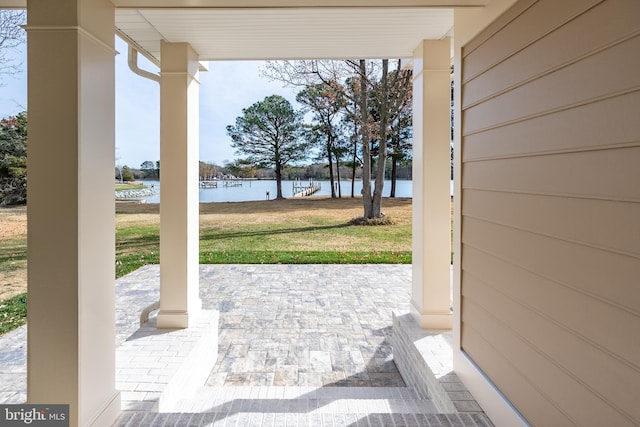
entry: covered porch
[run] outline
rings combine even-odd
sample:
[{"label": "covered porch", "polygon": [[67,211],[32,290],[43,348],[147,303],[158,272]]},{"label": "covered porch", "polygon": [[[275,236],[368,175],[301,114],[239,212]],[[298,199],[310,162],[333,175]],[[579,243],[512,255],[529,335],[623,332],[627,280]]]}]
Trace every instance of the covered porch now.
[{"label": "covered porch", "polygon": [[[198,261],[198,77],[209,60],[238,59],[369,58],[398,57],[411,59],[414,75],[414,173],[413,264],[405,301],[412,322],[425,330],[453,329],[452,349],[460,350],[459,288],[460,250],[459,228],[454,239],[454,296],[452,304],[450,282],[450,88],[452,63],[459,64],[463,44],[511,5],[512,1],[452,0],[447,2],[407,0],[403,1],[297,2],[293,1],[247,2],[203,1],[193,3],[133,0],[66,0],[53,6],[49,0],[28,0],[29,116],[29,271],[28,402],[33,403],[70,403],[72,425],[108,425],[118,419],[125,396],[116,385],[117,363],[114,349],[115,327],[113,204],[114,126],[114,31],[124,34],[135,50],[158,64],[161,100],[161,160],[163,167],[161,190],[161,261],[159,273],[160,308],[155,321],[159,331],[196,328],[203,317],[216,318],[215,307],[203,307]],[[48,187],[52,175],[56,175],[62,189],[53,196]],[[456,186],[456,225],[460,227],[460,186]],[[1,6],[25,6],[23,1],[3,0]],[[323,38],[328,24],[336,38]],[[518,420],[517,414],[503,418]],[[326,312],[327,320],[336,313]]]}]

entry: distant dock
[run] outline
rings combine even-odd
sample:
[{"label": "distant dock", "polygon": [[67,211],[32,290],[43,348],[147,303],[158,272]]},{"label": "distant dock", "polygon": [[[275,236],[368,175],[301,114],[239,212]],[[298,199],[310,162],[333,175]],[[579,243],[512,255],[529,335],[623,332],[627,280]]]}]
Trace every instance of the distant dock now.
[{"label": "distant dock", "polygon": [[293,187],[292,191],[293,197],[301,197],[308,196],[312,195],[321,190],[321,184],[317,183],[312,180],[311,179],[308,183],[304,183],[300,181],[293,181]]},{"label": "distant dock", "polygon": [[200,181],[199,182],[199,187],[202,188],[217,188],[218,186],[218,182],[216,181],[208,181],[202,180]]},{"label": "distant dock", "polygon": [[226,187],[240,187],[244,184],[239,180],[199,180],[199,187],[205,189],[211,188]]}]

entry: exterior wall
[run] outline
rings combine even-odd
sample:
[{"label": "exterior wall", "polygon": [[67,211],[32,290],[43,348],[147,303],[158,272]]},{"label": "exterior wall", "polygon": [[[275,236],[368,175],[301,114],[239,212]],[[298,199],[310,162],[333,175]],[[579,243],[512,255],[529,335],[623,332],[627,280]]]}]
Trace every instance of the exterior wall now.
[{"label": "exterior wall", "polygon": [[532,425],[640,425],[640,407],[637,403],[637,386],[640,382],[640,285],[640,121],[637,116],[640,109],[640,2],[636,0],[587,1],[583,0],[521,0],[462,49],[461,79],[462,83],[461,306],[461,348]]}]

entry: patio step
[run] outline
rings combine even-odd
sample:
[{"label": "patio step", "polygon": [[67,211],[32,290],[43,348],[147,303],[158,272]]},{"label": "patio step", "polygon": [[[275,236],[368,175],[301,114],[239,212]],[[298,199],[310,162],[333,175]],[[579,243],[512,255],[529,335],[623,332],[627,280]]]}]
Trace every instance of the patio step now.
[{"label": "patio step", "polygon": [[296,386],[284,387],[268,386],[262,387],[258,386],[230,387],[200,387],[193,396],[182,398],[171,405],[167,405],[163,407],[173,412],[205,412],[228,413],[253,412],[272,413],[334,413],[338,414],[357,413],[411,413],[422,414],[437,413],[436,408],[431,401],[420,397],[413,388],[401,387],[313,387]]},{"label": "patio step", "polygon": [[125,412],[117,425],[130,427],[147,425],[170,426],[314,426],[320,427],[331,426],[420,426],[470,426],[477,427],[492,426],[485,414],[438,413],[434,405],[430,400],[422,398],[414,389],[405,387],[306,387],[246,386],[228,387],[200,387],[192,396],[184,397],[166,407],[169,412]]},{"label": "patio step", "polygon": [[412,414],[364,413],[313,413],[309,414],[274,412],[276,413],[246,412],[233,413],[217,412],[195,413],[163,413],[141,412],[128,412],[123,414],[115,425],[119,427],[166,426],[179,426],[183,427],[198,426],[226,427],[231,426],[268,427],[289,427],[293,426],[324,427],[429,427],[492,427],[491,421],[483,414]]}]

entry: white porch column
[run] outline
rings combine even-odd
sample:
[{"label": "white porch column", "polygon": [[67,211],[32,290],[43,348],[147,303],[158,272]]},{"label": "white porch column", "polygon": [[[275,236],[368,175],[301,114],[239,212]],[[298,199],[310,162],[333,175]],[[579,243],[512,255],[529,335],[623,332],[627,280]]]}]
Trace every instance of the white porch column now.
[{"label": "white porch column", "polygon": [[201,307],[199,296],[199,230],[198,165],[199,146],[198,125],[199,105],[198,56],[188,43],[161,43],[161,86],[160,95],[161,113],[160,152],[161,164],[160,245],[161,297],[157,324],[158,328],[187,328]]},{"label": "white porch column", "polygon": [[421,327],[432,329],[450,329],[452,325],[450,287],[450,129],[450,38],[437,41],[423,41],[414,52],[413,89],[413,265],[411,311]]},{"label": "white porch column", "polygon": [[70,405],[70,425],[111,425],[120,413],[120,399],[115,387],[115,252],[114,167],[115,136],[114,5],[108,0],[28,0],[28,119],[29,123],[28,188],[28,402],[33,403]]}]

